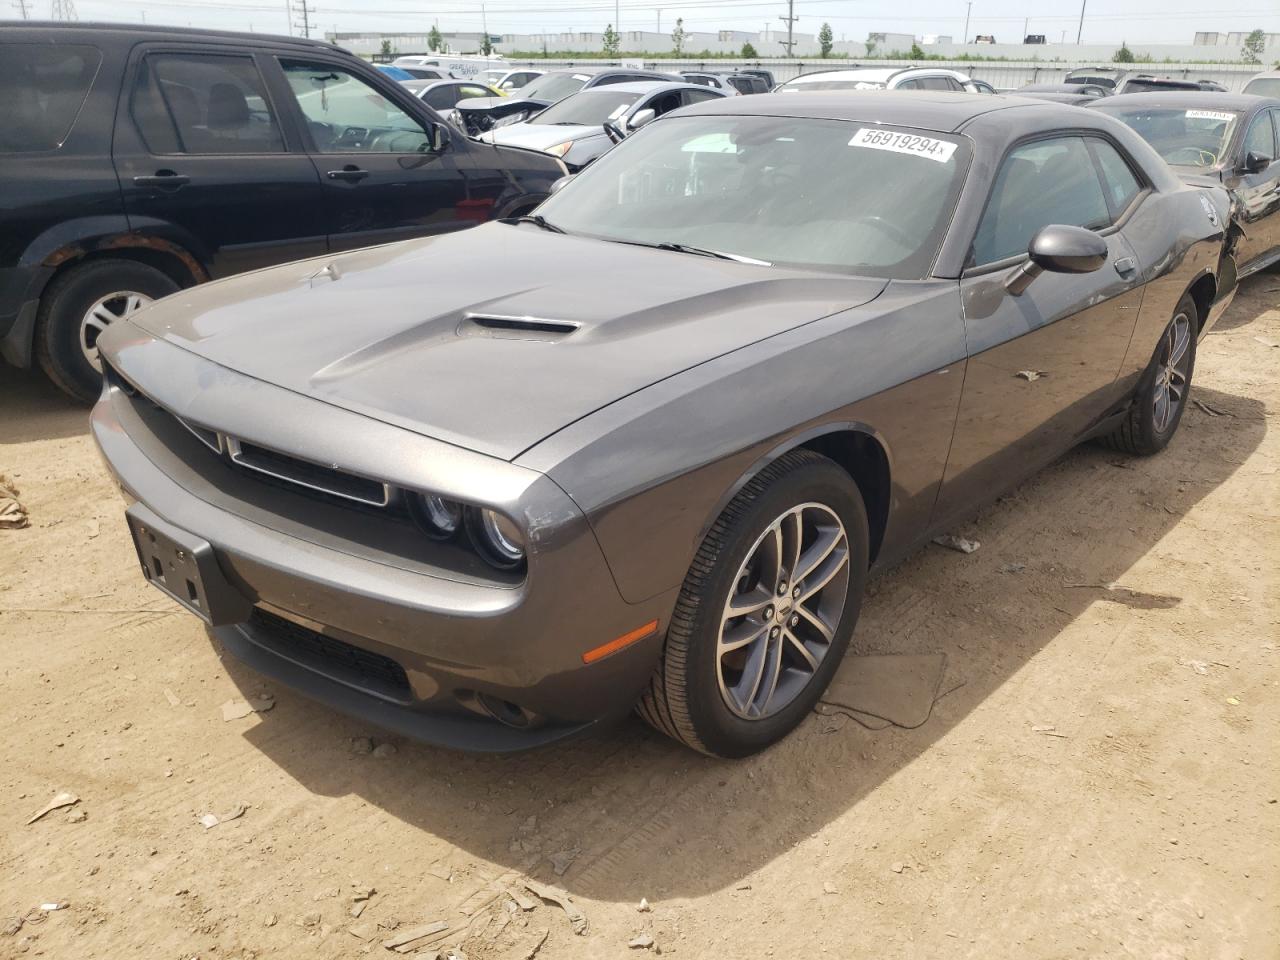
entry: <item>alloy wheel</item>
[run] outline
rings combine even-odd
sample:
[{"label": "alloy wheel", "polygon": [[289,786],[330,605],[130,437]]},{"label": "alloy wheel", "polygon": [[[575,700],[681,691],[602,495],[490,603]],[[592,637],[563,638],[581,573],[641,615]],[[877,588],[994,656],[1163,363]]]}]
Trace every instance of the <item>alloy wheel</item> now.
[{"label": "alloy wheel", "polygon": [[101,362],[96,344],[99,336],[114,321],[127,318],[145,305],[151,303],[153,298],[144,294],[132,291],[122,291],[109,294],[99,299],[86,311],[80,326],[80,345],[85,358],[95,370],[101,371]]},{"label": "alloy wheel", "polygon": [[717,678],[721,695],[728,709],[741,719],[758,720],[773,716],[793,702],[807,686],[831,648],[846,604],[850,573],[848,535],[838,515],[824,504],[813,502],[797,505],[775,518],[755,543],[740,567],[722,613],[716,656]]},{"label": "alloy wheel", "polygon": [[1186,394],[1191,330],[1190,318],[1184,313],[1179,313],[1174,318],[1165,333],[1157,366],[1153,397],[1153,424],[1156,431],[1161,434],[1167,429],[1182,402]]}]

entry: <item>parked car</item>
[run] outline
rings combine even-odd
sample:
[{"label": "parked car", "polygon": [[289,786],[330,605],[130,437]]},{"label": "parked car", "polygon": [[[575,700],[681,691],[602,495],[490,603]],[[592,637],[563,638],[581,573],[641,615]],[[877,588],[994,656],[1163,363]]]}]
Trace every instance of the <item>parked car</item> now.
[{"label": "parked car", "polygon": [[539,150],[560,158],[571,173],[576,173],[611,148],[614,142],[605,130],[605,124],[616,124],[623,131],[634,131],[667,112],[685,106],[727,96],[732,92],[691,84],[649,81],[645,82],[614,84],[583,90],[547,108],[526,121],[501,127],[479,136],[486,142]]},{"label": "parked car", "polygon": [[437,68],[445,71],[447,77],[458,79],[477,79],[482,72],[504,65],[501,56],[463,55],[433,53],[429,54],[414,54],[399,56],[392,62],[392,66],[405,69],[424,68]]},{"label": "parked car", "polygon": [[680,73],[680,77],[687,82],[717,90],[727,96],[764,92],[764,82],[760,78],[748,75],[737,76],[713,72],[689,71]]},{"label": "parked car", "polygon": [[431,80],[448,79],[450,75],[448,71],[442,68],[423,67],[417,66],[405,67],[401,66],[396,68],[402,70],[416,80]]},{"label": "parked car", "polygon": [[766,83],[769,91],[772,91],[776,85],[775,78],[770,70],[759,68],[744,68],[738,68],[737,73],[759,77]]},{"label": "parked car", "polygon": [[1198,92],[1146,93],[1095,102],[1092,107],[1127,124],[1145,139],[1180,176],[1194,184],[1206,179],[1226,187],[1233,196],[1232,217],[1234,226],[1233,255],[1242,278],[1280,260],[1280,139],[1280,98]]},{"label": "parked car", "polygon": [[413,74],[402,68],[387,64],[375,64],[374,68],[389,78],[398,82],[412,81],[417,79]]},{"label": "parked car", "polygon": [[1200,90],[1210,92],[1227,92],[1227,88],[1219,82],[1206,79],[1200,79],[1195,82]]},{"label": "parked car", "polygon": [[1187,90],[1201,89],[1197,81],[1175,78],[1157,77],[1149,73],[1125,69],[1100,67],[1096,68],[1081,68],[1068,72],[1064,81],[1067,85],[1086,84],[1100,88],[1108,95],[1140,93],[1156,91]]},{"label": "parked car", "polygon": [[300,39],[167,28],[18,22],[0,26],[0,179],[5,185],[0,211],[0,356],[21,368],[37,361],[64,391],[89,400],[102,383],[95,340],[106,325],[180,288],[263,266],[391,240],[461,229],[491,218],[523,214],[543,199],[565,168],[547,156],[472,143],[449,129],[433,111],[380,71],[331,45]]},{"label": "parked car", "polygon": [[868,68],[854,67],[802,74],[778,86],[774,93],[791,93],[839,90],[914,90],[919,89],[975,92],[966,86],[971,78],[957,71],[938,68]]},{"label": "parked car", "polygon": [[[1065,83],[1041,83],[1024,85],[1013,92],[1019,96],[1029,96],[1045,99],[1057,99],[1057,96],[1066,96],[1078,99],[1058,102],[1076,102],[1110,95],[1110,89],[1101,85],[1081,81]],[[1048,94],[1058,95],[1054,97],[1044,96]]]},{"label": "parked car", "polygon": [[609,84],[650,81],[678,81],[679,77],[673,74],[625,68],[552,70],[533,80],[519,91],[517,96],[471,99],[458,109],[463,127],[472,136],[503,126],[524,121],[541,110],[581,90]]},{"label": "parked car", "polygon": [[508,94],[513,91],[521,89],[537,78],[543,75],[544,71],[531,69],[497,69],[499,70],[485,70],[479,78],[503,94]]},{"label": "parked car", "polygon": [[482,82],[470,80],[442,80],[438,81],[414,81],[403,84],[407,90],[443,116],[449,119],[459,101],[471,98],[502,96],[499,92]]},{"label": "parked car", "polygon": [[990,83],[969,77],[964,80],[965,89],[969,92],[991,95],[995,95],[999,93]]},{"label": "parked car", "polygon": [[126,515],[147,579],[211,625],[224,648],[264,674],[378,725],[431,742],[486,751],[534,746],[597,727],[632,708],[673,738],[711,755],[744,756],[777,741],[811,712],[847,649],[868,578],[1092,436],[1133,454],[1154,454],[1173,439],[1192,382],[1196,345],[1229,303],[1234,288],[1217,282],[1228,194],[1188,188],[1132,129],[1100,113],[1013,98],[932,97],[889,93],[720,98],[665,115],[600,159],[523,220],[279,267],[165,300],[113,326],[101,340],[109,380],[92,416],[92,432],[129,503]]},{"label": "parked car", "polygon": [[1261,96],[1280,98],[1280,70],[1274,70],[1260,73],[1251,78],[1245,86],[1243,93]]}]

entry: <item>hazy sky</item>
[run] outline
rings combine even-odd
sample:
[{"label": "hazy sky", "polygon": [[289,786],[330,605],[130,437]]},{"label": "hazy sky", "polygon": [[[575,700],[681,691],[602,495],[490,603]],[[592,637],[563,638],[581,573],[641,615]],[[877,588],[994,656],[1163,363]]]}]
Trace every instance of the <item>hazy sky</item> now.
[{"label": "hazy sky", "polygon": [[[310,0],[313,37],[326,30],[424,31],[437,21],[442,30],[479,30],[484,21],[491,32],[599,31],[615,19],[615,0],[485,0],[483,18],[478,0],[443,0],[429,7],[416,0]],[[1137,41],[1190,44],[1196,30],[1248,30],[1259,28],[1280,34],[1280,0],[1223,0],[1224,9],[1216,10],[1202,0],[1087,0],[1083,42]],[[836,39],[863,40],[869,31],[951,35],[958,41],[964,31],[966,0],[922,0],[909,6],[893,0],[795,0],[796,31],[815,34],[823,21],[831,22]],[[139,21],[283,33],[288,29],[287,0],[76,0],[75,5],[81,20]],[[621,29],[655,29],[660,19],[663,32],[670,32],[678,15],[688,30],[784,28],[785,0],[619,0]],[[1024,18],[1029,18],[1028,32],[1045,34],[1051,42],[1074,41],[1079,14],[1078,0],[974,0],[968,34],[994,34],[1000,42],[1020,40]],[[34,17],[48,18],[54,0],[25,0]],[[19,0],[0,0],[0,18],[17,17]]]}]

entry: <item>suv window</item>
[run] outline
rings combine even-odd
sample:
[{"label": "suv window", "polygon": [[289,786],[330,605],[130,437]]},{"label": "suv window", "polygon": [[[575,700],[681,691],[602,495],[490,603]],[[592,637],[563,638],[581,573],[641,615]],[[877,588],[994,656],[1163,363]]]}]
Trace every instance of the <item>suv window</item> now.
[{"label": "suv window", "polygon": [[684,105],[689,105],[702,102],[721,99],[716,93],[708,91],[696,90],[685,90],[681,92]]},{"label": "suv window", "polygon": [[1142,186],[1129,165],[1116,149],[1106,141],[1091,139],[1090,143],[1097,159],[1109,203],[1112,220],[1118,219],[1141,191]]},{"label": "suv window", "polygon": [[1243,148],[1246,155],[1251,152],[1275,159],[1275,140],[1272,125],[1272,111],[1263,111],[1258,114],[1247,132]]},{"label": "suv window", "polygon": [[54,44],[0,44],[0,153],[42,152],[57,149],[64,143],[87,96],[101,61],[101,53],[95,47]]},{"label": "suv window", "polygon": [[262,79],[251,57],[185,54],[150,54],[140,64],[131,101],[131,113],[150,151],[155,154],[256,154],[285,152],[282,134],[268,104]]},{"label": "suv window", "polygon": [[345,69],[327,64],[283,60],[281,65],[299,107],[306,119],[317,149],[321,153],[422,153],[428,148],[429,138],[423,127],[375,88]]},{"label": "suv window", "polygon": [[974,240],[971,263],[981,265],[1025,253],[1031,238],[1043,227],[1054,223],[1100,230],[1110,224],[1110,215],[1095,166],[1083,139],[1079,137],[1063,137],[1036,141],[1017,147],[1006,157],[998,174]]},{"label": "suv window", "polygon": [[458,87],[453,84],[443,84],[427,91],[421,99],[436,111],[445,111],[453,107],[458,99]]}]

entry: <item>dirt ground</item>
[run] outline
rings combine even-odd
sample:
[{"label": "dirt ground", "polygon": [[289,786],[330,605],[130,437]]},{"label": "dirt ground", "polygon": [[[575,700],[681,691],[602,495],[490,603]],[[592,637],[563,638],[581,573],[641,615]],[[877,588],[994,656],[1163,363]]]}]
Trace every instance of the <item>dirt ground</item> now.
[{"label": "dirt ground", "polygon": [[[945,693],[923,727],[877,731],[815,715],[783,744],[748,762],[719,762],[695,756],[634,721],[586,741],[514,757],[465,757],[404,742],[264,682],[218,651],[199,624],[141,581],[117,497],[85,432],[85,417],[38,377],[0,369],[0,469],[18,488],[32,525],[0,532],[0,721],[4,730],[0,804],[0,956],[190,958],[394,956],[381,943],[409,927],[444,919],[450,929],[424,953],[457,946],[471,960],[611,958],[657,953],[697,958],[1243,958],[1280,959],[1280,543],[1280,274],[1247,281],[1229,314],[1201,348],[1192,405],[1170,450],[1150,460],[1130,460],[1092,446],[1075,452],[956,531],[982,542],[971,556],[931,546],[875,583],[854,640],[858,653],[946,653]],[[588,921],[581,936],[553,903],[521,910],[502,891],[526,878],[561,885]],[[224,722],[220,705],[269,689],[272,710]],[[70,904],[15,932],[7,919],[56,900]],[[58,791],[80,802],[26,823]],[[243,802],[244,815],[206,830],[199,816],[232,812]],[[395,751],[355,752],[352,739],[366,737]],[[360,916],[353,897],[374,888]]]}]

